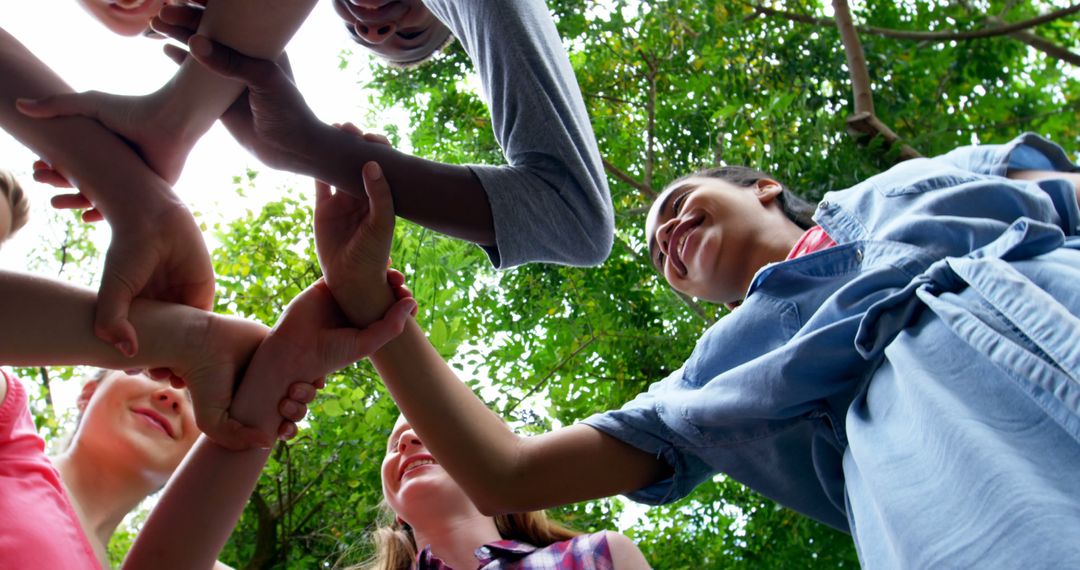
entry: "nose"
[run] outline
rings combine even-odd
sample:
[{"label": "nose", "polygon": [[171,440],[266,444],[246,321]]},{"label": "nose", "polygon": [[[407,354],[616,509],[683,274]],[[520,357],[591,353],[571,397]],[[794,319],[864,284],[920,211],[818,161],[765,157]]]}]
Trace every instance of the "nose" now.
[{"label": "nose", "polygon": [[354,26],[356,34],[369,44],[376,45],[382,44],[396,32],[396,24],[393,22],[389,22],[373,24],[369,24],[362,22],[356,22]]},{"label": "nose", "polygon": [[673,217],[658,227],[656,234],[657,245],[665,255],[669,255],[668,248],[670,234],[676,225],[678,220],[676,217]]},{"label": "nose", "polygon": [[151,400],[154,407],[161,411],[171,412],[177,414],[181,413],[182,407],[182,397],[175,389],[171,388],[162,388],[154,392],[151,396]]},{"label": "nose", "polygon": [[412,429],[406,429],[400,434],[398,442],[398,450],[400,454],[411,448],[423,447],[422,442]]}]

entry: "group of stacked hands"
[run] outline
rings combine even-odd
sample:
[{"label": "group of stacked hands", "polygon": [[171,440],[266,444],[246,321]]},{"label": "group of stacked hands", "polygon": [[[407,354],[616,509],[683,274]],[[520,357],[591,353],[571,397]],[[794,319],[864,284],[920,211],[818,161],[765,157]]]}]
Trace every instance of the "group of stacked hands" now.
[{"label": "group of stacked hands", "polygon": [[[543,536],[499,533],[487,513],[516,513],[621,493],[646,503],[672,502],[721,471],[797,511],[852,534],[863,566],[883,568],[1066,566],[1079,558],[1080,492],[1080,355],[1074,339],[1080,331],[1080,173],[1060,148],[1036,135],[906,162],[812,206],[767,174],[744,166],[710,169],[678,179],[660,194],[645,220],[651,262],[670,285],[681,293],[739,308],[709,329],[684,365],[620,408],[538,437],[518,438],[459,381],[411,318],[417,304],[388,260],[396,215],[481,246],[497,268],[538,261],[588,266],[602,262],[611,248],[614,216],[599,154],[576,81],[550,15],[542,0],[332,0],[353,39],[395,65],[420,65],[456,37],[477,68],[507,166],[448,165],[408,156],[350,124],[324,125],[307,107],[281,51],[315,0],[209,2],[208,6],[80,0],[117,32],[167,35],[187,45],[165,50],[181,67],[169,85],[144,98],[73,92],[10,36],[0,31],[0,122],[41,157],[34,178],[78,191],[52,201],[59,208],[83,208],[86,221],[106,220],[114,230],[98,295],[51,281],[4,273],[0,298],[4,330],[19,322],[20,334],[5,334],[0,353],[6,365],[93,364],[113,369],[138,368],[172,387],[152,405],[182,409],[174,391],[187,386],[198,427],[205,433],[151,515],[127,561],[133,566],[210,567],[235,523],[277,436],[291,437],[325,375],[368,356],[404,414],[390,436],[382,469],[384,493],[412,547],[405,567],[645,567],[645,559],[629,540],[615,533],[577,536],[549,525]],[[324,277],[293,299],[274,327],[209,313],[215,280],[194,219],[170,190],[195,142],[216,119],[265,164],[316,179],[315,240]],[[88,532],[48,561],[102,559],[107,536]],[[0,434],[7,431],[16,381],[5,378]],[[177,428],[149,410],[144,413],[170,437]],[[17,512],[17,496],[3,494],[0,511]],[[455,535],[446,521],[482,521]]]}]

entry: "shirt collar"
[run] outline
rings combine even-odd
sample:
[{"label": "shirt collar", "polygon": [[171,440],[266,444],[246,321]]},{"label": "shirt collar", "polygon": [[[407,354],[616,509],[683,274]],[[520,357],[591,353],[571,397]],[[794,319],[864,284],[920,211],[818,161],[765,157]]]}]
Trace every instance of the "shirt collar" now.
[{"label": "shirt collar", "polygon": [[[486,544],[478,548],[474,552],[480,567],[484,566],[498,559],[516,559],[521,558],[535,551],[537,547],[527,543],[511,540],[501,540]],[[429,544],[417,556],[417,568],[421,570],[450,570],[439,558],[433,555]]]}]

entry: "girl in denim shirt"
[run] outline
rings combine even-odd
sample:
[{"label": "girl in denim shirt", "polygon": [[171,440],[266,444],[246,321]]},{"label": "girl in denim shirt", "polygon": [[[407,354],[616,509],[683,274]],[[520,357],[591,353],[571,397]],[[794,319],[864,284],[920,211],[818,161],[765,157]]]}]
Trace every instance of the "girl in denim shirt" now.
[{"label": "girl in denim shirt", "polygon": [[[579,424],[534,437],[517,437],[454,375],[414,322],[371,358],[400,408],[433,455],[485,514],[525,511],[621,493],[650,504],[674,501],[720,471],[793,509],[853,534],[863,565],[871,568],[1067,567],[1080,558],[1080,331],[1080,247],[1076,168],[1058,147],[1032,134],[1003,145],[961,148],[941,157],[908,161],[847,190],[829,193],[817,208],[810,231],[780,183],[743,169],[736,183],[708,176],[689,176],[664,191],[650,213],[647,229],[654,262],[674,288],[707,300],[742,305],[706,332],[685,365],[618,410],[596,415]],[[392,235],[393,204],[376,164],[364,168],[370,209],[359,223],[325,224],[317,239],[327,282],[353,323],[361,327],[394,300],[379,273]],[[343,208],[341,194],[321,205]]]}]

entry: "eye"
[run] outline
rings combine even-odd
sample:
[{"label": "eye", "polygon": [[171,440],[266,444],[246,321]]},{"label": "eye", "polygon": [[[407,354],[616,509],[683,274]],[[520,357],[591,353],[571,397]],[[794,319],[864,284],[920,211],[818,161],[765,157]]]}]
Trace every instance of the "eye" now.
[{"label": "eye", "polygon": [[673,201],[672,206],[673,215],[678,215],[680,211],[682,206],[690,192],[688,190]]}]

